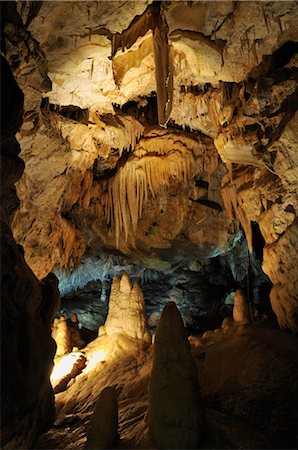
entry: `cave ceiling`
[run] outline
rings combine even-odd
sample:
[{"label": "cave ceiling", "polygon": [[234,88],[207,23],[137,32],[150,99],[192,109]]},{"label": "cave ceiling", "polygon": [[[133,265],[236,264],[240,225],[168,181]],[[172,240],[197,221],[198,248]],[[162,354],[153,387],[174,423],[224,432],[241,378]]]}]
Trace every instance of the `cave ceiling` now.
[{"label": "cave ceiling", "polygon": [[140,1],[24,2],[7,4],[4,33],[6,57],[24,94],[24,121],[18,136],[26,169],[16,188],[21,204],[12,225],[15,238],[24,248],[26,261],[40,279],[56,267],[76,267],[85,254],[99,255],[103,252],[123,254],[137,264],[160,270],[170,269],[192,259],[213,257],[228,250],[239,229],[243,228],[250,250],[252,246],[251,222],[257,223],[265,240],[263,267],[275,285],[271,293],[271,302],[279,312],[281,326],[297,327],[290,318],[297,309],[297,125],[297,68],[298,6],[296,1],[271,2],[195,1],[162,2]]}]

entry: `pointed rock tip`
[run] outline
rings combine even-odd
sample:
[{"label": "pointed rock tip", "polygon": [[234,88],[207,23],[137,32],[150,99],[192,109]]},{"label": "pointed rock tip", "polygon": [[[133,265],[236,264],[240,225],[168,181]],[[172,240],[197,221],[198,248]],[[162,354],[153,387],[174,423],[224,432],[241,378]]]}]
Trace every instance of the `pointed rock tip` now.
[{"label": "pointed rock tip", "polygon": [[120,285],[120,291],[124,293],[130,293],[132,288],[130,279],[127,273],[125,272],[124,272],[121,278]]},{"label": "pointed rock tip", "polygon": [[175,333],[179,329],[184,330],[184,324],[181,315],[177,306],[175,302],[171,301],[164,306],[156,331],[156,336],[163,334],[162,330],[168,329],[170,333]]}]

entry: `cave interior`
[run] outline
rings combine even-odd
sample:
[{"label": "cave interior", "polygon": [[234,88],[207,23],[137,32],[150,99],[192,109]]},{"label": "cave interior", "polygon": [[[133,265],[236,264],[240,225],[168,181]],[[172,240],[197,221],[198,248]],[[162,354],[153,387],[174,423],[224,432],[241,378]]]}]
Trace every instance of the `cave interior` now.
[{"label": "cave interior", "polygon": [[298,5],[296,1],[158,1],[154,0],[78,1],[25,1],[1,1],[1,449],[298,449],[298,255],[298,135],[297,112],[298,88]]}]

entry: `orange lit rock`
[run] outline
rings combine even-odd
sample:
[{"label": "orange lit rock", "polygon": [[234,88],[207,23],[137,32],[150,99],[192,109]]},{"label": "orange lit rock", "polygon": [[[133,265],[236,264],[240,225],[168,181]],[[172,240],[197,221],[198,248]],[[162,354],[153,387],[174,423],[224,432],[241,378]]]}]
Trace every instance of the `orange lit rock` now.
[{"label": "orange lit rock", "polygon": [[294,222],[279,239],[279,240],[265,247],[264,252],[263,270],[266,272],[273,282],[274,286],[271,291],[270,296],[272,307],[277,317],[278,322],[281,328],[291,330],[297,334],[298,332],[298,246],[298,229],[297,222]]},{"label": "orange lit rock", "polygon": [[250,321],[250,316],[249,307],[244,293],[242,289],[237,289],[235,293],[234,300],[233,313],[233,317],[234,321],[244,324],[249,323]]}]

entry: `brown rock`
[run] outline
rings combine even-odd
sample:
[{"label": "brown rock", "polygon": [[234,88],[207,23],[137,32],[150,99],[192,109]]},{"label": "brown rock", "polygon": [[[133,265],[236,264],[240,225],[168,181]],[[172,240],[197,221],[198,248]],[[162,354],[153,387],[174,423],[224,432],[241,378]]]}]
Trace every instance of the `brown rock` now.
[{"label": "brown rock", "polygon": [[264,252],[263,270],[269,275],[274,284],[270,294],[271,305],[277,317],[278,322],[281,328],[285,329],[289,329],[295,333],[298,333],[298,247],[298,227],[296,222],[293,223],[279,239],[279,240],[265,247]]},{"label": "brown rock", "polygon": [[1,368],[1,448],[30,448],[36,437],[49,428],[54,420],[54,396],[49,380],[55,349],[55,344],[51,337],[50,326],[59,295],[55,281],[48,289],[38,281],[26,263],[21,252],[14,239],[9,227],[18,203],[11,200],[16,198],[11,185],[20,175],[20,163],[18,157],[19,147],[14,135],[19,127],[22,115],[22,94],[16,83],[5,59],[1,55],[1,99],[5,107],[1,116],[1,164],[3,155],[7,172],[1,180]]},{"label": "brown rock", "polygon": [[174,302],[168,302],[164,309],[156,331],[154,347],[154,361],[149,386],[148,423],[150,436],[153,443],[157,448],[172,449],[198,448],[205,432],[205,417],[204,410],[200,396],[196,368],[180,314]]},{"label": "brown rock", "polygon": [[114,387],[106,387],[101,393],[97,401],[93,415],[91,419],[90,429],[88,430],[87,437],[87,441],[85,449],[105,449],[112,448],[112,445],[116,442],[118,435],[118,406],[117,395]]},{"label": "brown rock", "polygon": [[72,313],[70,318],[71,319],[67,321],[67,325],[70,333],[70,340],[72,349],[74,347],[81,348],[83,347],[85,343],[83,339],[82,340],[81,335],[78,324],[78,318],[76,313]]},{"label": "brown rock", "polygon": [[246,297],[242,289],[237,289],[235,293],[234,300],[233,313],[233,317],[234,321],[244,324],[246,324],[250,322],[250,316],[249,307],[247,303]]}]

